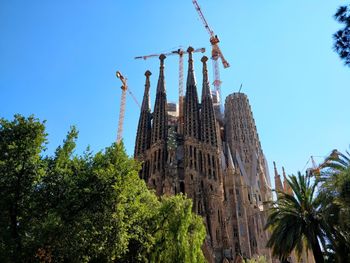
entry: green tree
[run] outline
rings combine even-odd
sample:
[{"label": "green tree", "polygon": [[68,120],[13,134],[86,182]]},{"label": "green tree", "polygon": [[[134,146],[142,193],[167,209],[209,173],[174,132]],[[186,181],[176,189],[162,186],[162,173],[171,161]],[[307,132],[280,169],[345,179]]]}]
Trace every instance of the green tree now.
[{"label": "green tree", "polygon": [[336,32],[333,36],[334,40],[334,50],[338,53],[340,57],[344,62],[344,64],[350,67],[350,5],[346,6],[343,6],[339,7],[335,15],[334,16],[336,20],[340,23],[344,25],[344,27]]},{"label": "green tree", "polygon": [[304,176],[299,173],[297,177],[293,175],[289,177],[288,182],[292,188],[294,195],[290,195],[282,192],[278,192],[278,199],[272,205],[267,221],[266,228],[271,228],[271,236],[267,244],[267,246],[272,248],[273,255],[277,256],[282,260],[286,260],[290,254],[294,249],[300,255],[304,248],[311,248],[313,252],[316,263],[323,263],[324,261],[319,241],[321,241],[324,248],[326,244],[328,229],[326,224],[323,219],[321,201],[316,195],[315,191],[317,183],[315,180],[310,180],[310,176]]},{"label": "green tree", "polygon": [[33,117],[25,118],[19,115],[15,115],[14,121],[8,121],[4,119],[0,119],[0,212],[0,262],[21,262],[29,241],[30,242],[32,238],[26,235],[26,231],[30,226],[33,207],[32,198],[35,191],[35,185],[41,178],[44,174],[44,167],[40,155],[45,147],[46,137],[44,124]]},{"label": "green tree", "polygon": [[154,248],[151,254],[152,262],[158,262],[171,263],[175,262],[194,263],[198,263],[205,262],[201,247],[204,241],[206,233],[202,218],[192,212],[192,201],[181,194],[176,196],[166,197],[161,200],[161,205],[157,217],[155,229],[156,230],[155,235],[156,240]]},{"label": "green tree", "polygon": [[320,184],[320,195],[323,201],[322,204],[325,209],[324,217],[328,223],[330,230],[330,243],[328,246],[329,250],[334,253],[335,261],[338,262],[345,262],[346,258],[350,258],[350,155],[347,151],[345,155],[337,150],[333,150],[329,157],[328,156],[322,166],[321,173],[319,178]]},{"label": "green tree", "polygon": [[58,147],[53,156],[43,156],[46,139],[44,123],[32,117],[27,118],[17,115],[12,122],[1,119],[0,132],[0,244],[0,262],[157,262],[160,258],[167,262],[203,262],[203,255],[200,248],[204,240],[205,232],[202,219],[192,213],[192,202],[183,196],[158,199],[155,194],[147,189],[145,182],[137,177],[141,165],[126,155],[123,144],[115,144],[95,154],[88,150],[81,156],[74,154],[78,132],[72,127],[62,145]]}]

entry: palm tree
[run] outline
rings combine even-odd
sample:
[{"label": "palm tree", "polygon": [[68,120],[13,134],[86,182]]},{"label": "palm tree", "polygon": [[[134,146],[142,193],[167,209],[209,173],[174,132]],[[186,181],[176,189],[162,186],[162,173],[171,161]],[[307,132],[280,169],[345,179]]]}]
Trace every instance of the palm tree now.
[{"label": "palm tree", "polygon": [[349,168],[350,166],[350,154],[347,150],[346,153],[347,154],[344,154],[340,152],[336,149],[334,149],[331,153],[325,160],[323,164],[321,164],[321,168],[327,168],[331,170],[332,172],[337,174],[343,172]]},{"label": "palm tree", "polygon": [[297,176],[292,175],[287,179],[295,195],[290,195],[281,191],[277,193],[278,197],[277,201],[273,202],[270,211],[265,228],[271,228],[271,235],[266,246],[272,248],[273,255],[279,257],[280,261],[285,261],[294,249],[300,255],[303,249],[311,249],[313,253],[316,263],[324,263],[324,260],[320,244],[325,247],[327,238],[326,235],[328,228],[323,219],[322,212],[321,200],[317,198],[315,192],[317,180],[310,180],[309,175],[304,176],[299,172]]},{"label": "palm tree", "polygon": [[322,169],[319,177],[320,185],[320,196],[322,197],[324,210],[324,218],[327,222],[330,229],[330,233],[329,237],[330,241],[330,250],[334,252],[335,256],[336,262],[347,262],[345,258],[350,258],[350,155],[348,151],[344,154],[336,150],[333,150],[329,157],[326,158],[325,162],[321,165]]}]

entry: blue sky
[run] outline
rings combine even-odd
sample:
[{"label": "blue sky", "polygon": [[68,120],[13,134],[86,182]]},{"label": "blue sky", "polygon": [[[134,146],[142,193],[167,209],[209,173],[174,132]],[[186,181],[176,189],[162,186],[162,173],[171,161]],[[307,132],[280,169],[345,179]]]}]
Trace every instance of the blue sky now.
[{"label": "blue sky", "polygon": [[[134,56],[171,51],[181,46],[205,47],[210,57],[209,38],[190,0],[167,1],[161,0],[144,1],[140,0],[130,1],[54,0],[48,1],[0,0],[0,116],[10,119],[16,113],[27,115],[33,114],[42,120],[46,119],[49,138],[48,152],[52,153],[62,141],[71,124],[76,125],[80,131],[77,153],[82,152],[88,145],[96,152],[111,144],[116,138],[120,93],[120,84],[114,73],[119,69],[128,79],[129,87],[141,103],[144,86],[144,72],[148,69],[152,71],[151,84],[151,94],[153,101],[158,74],[158,59],[134,60]],[[221,40],[220,46],[231,67],[227,69],[221,69],[222,92],[225,96],[238,90],[241,83],[250,100],[262,146],[272,172],[272,161],[276,161],[279,168],[284,165],[289,174],[303,169],[310,155],[323,156],[335,148],[345,151],[350,143],[349,101],[350,93],[350,68],[346,68],[332,49],[332,34],[341,27],[333,20],[333,14],[344,1],[315,0],[218,1],[198,0],[210,25]],[[132,155],[139,110],[129,95],[127,102],[124,130],[124,138],[127,152]],[[178,88],[178,58],[174,56],[166,59],[166,82],[169,101],[176,101]],[[198,83],[201,84],[200,54],[195,54],[195,65]]]}]

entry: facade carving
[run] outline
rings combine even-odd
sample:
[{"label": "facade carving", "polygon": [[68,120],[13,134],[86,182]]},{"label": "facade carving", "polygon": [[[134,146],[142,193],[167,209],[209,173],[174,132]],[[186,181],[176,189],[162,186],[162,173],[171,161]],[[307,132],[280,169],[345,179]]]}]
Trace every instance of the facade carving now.
[{"label": "facade carving", "polygon": [[194,73],[192,53],[193,49],[189,47],[188,69],[185,98],[180,97],[182,108],[178,108],[177,104],[167,102],[164,72],[164,55],[160,55],[160,69],[153,112],[151,112],[149,100],[150,80],[150,71],[145,72],[146,78],[145,89],[139,121],[136,139],[134,157],[143,163],[140,175],[158,195],[171,195],[181,193],[185,194],[193,200],[193,208],[195,212],[202,216],[206,226],[207,234],[203,250],[208,262],[237,262],[239,255],[249,258],[259,255],[263,255],[271,262],[272,260],[270,250],[265,247],[269,234],[264,228],[267,216],[267,208],[264,202],[272,199],[267,163],[262,150],[247,96],[242,93],[235,93],[228,96],[225,102],[225,110],[222,116],[217,116],[221,113],[215,109],[210,89],[207,66],[207,57],[202,57],[202,90],[200,100],[197,91],[197,86]]}]

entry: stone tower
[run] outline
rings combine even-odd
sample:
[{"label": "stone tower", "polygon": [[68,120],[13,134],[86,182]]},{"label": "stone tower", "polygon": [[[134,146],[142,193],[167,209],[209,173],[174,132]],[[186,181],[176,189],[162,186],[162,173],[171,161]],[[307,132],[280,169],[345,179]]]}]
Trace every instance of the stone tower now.
[{"label": "stone tower", "polygon": [[[207,57],[202,57],[202,82],[201,101],[199,99],[193,64],[193,48],[189,47],[188,52],[188,70],[185,96],[182,103],[183,107],[179,109],[176,104],[167,102],[164,74],[164,55],[160,55],[160,67],[154,109],[151,114],[149,103],[150,71],[146,71],[146,83],[136,139],[134,157],[143,163],[140,175],[147,183],[150,188],[155,189],[158,195],[171,195],[181,193],[185,194],[193,200],[193,208],[195,212],[202,216],[206,226],[207,235],[203,249],[208,262],[232,262],[240,255],[251,257],[258,254],[264,255],[270,259],[270,251],[265,248],[267,233],[263,230],[266,214],[263,202],[271,198],[266,162],[259,141],[251,111],[245,95],[230,95],[226,101],[225,119],[218,115],[215,110],[208,77]],[[179,120],[179,112],[183,112],[183,120]],[[243,136],[247,136],[247,140],[242,140]],[[237,109],[237,101],[241,108]]]},{"label": "stone tower", "polygon": [[240,179],[235,181],[236,197],[239,214],[238,219],[240,242],[240,247],[243,255],[250,257],[257,255],[264,255],[270,259],[270,252],[265,246],[268,239],[268,233],[264,231],[267,215],[267,207],[265,202],[271,200],[271,189],[270,182],[266,160],[262,150],[253,116],[247,96],[242,93],[233,93],[226,98],[225,105],[225,139],[229,150],[239,171]]}]

